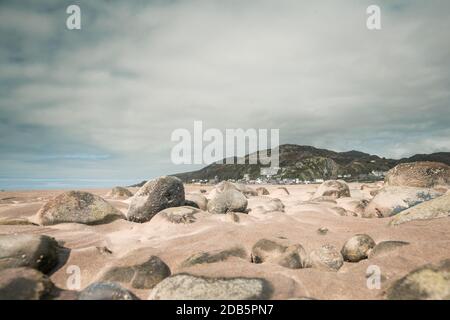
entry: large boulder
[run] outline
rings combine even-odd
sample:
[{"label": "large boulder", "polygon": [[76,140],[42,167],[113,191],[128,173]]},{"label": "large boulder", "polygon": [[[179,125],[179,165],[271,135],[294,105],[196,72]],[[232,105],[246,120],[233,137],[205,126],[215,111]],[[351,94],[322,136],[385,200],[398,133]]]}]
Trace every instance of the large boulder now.
[{"label": "large boulder", "polygon": [[224,214],[228,212],[246,212],[248,202],[246,197],[240,192],[233,189],[229,189],[215,195],[208,203],[207,208],[210,213],[217,214]]},{"label": "large boulder", "polygon": [[350,197],[350,191],[348,186],[346,182],[341,180],[329,180],[322,183],[317,190],[314,195],[313,198],[324,197],[331,197],[336,199],[339,198],[346,197]]},{"label": "large boulder", "polygon": [[378,192],[375,196],[367,205],[363,213],[363,217],[369,218],[378,217],[387,217],[395,215],[409,208],[417,205],[423,202],[431,200],[442,195],[442,192],[431,189],[424,188],[402,187],[394,186],[396,187],[385,187]]},{"label": "large boulder", "polygon": [[412,187],[429,188],[437,186],[446,186],[450,185],[450,166],[437,162],[414,162],[412,163],[403,163],[396,166],[388,171],[385,177],[385,183],[390,186],[405,186]]},{"label": "large boulder", "polygon": [[50,298],[54,289],[54,285],[47,276],[34,269],[22,267],[23,268],[11,268],[0,271],[0,300],[37,300]]},{"label": "large boulder", "polygon": [[62,223],[100,224],[110,222],[119,218],[123,218],[123,214],[102,198],[96,195],[87,192],[79,191],[70,191],[59,195],[47,202],[38,212],[34,220],[41,225],[50,225]]},{"label": "large boulder", "polygon": [[151,292],[149,299],[156,300],[247,300],[266,299],[270,298],[272,292],[272,288],[270,284],[267,280],[259,278],[215,278],[203,277],[186,274],[178,274],[167,278],[158,284]]},{"label": "large boulder", "polygon": [[78,299],[81,300],[139,300],[133,293],[122,287],[119,284],[111,282],[95,282],[90,285],[86,288],[80,292]]},{"label": "large boulder", "polygon": [[339,270],[342,266],[344,262],[342,255],[334,246],[327,244],[317,249],[312,251],[309,256],[310,260],[311,266],[316,268],[321,269],[328,271],[335,271]]},{"label": "large boulder", "polygon": [[108,198],[119,199],[126,199],[133,196],[132,192],[125,188],[123,187],[117,186],[113,188],[107,195]]},{"label": "large boulder", "polygon": [[146,182],[136,193],[131,199],[127,215],[128,220],[136,222],[145,222],[150,220],[157,213],[167,208],[181,206],[185,205],[185,193],[183,184],[181,180],[175,177],[168,176],[164,176]]},{"label": "large boulder", "polygon": [[23,267],[29,267],[39,270],[44,273],[49,273],[58,263],[58,244],[55,239],[44,235],[24,234],[12,234],[10,235],[0,235],[0,269]]},{"label": "large boulder", "polygon": [[450,300],[450,259],[442,261],[436,265],[429,264],[418,268],[395,282],[387,289],[387,298],[391,300]]},{"label": "large boulder", "polygon": [[141,253],[142,250],[138,250],[131,253],[119,260],[102,272],[100,279],[101,282],[116,282],[124,284],[137,289],[148,289],[152,288],[162,280],[171,275],[171,272],[168,266],[157,256],[149,256]]},{"label": "large boulder", "polygon": [[407,222],[417,220],[426,220],[446,217],[450,217],[450,192],[435,199],[425,202],[401,212],[391,219],[390,225],[398,225]]},{"label": "large boulder", "polygon": [[341,253],[345,261],[352,262],[359,262],[360,260],[367,259],[370,252],[376,245],[375,241],[369,236],[365,234],[357,234],[349,239],[344,245],[342,249],[341,248]]},{"label": "large boulder", "polygon": [[251,256],[251,261],[254,263],[260,263],[271,262],[287,268],[294,269],[305,268],[309,266],[308,257],[304,248],[300,244],[290,245],[284,245],[268,239],[261,239],[252,247]]}]

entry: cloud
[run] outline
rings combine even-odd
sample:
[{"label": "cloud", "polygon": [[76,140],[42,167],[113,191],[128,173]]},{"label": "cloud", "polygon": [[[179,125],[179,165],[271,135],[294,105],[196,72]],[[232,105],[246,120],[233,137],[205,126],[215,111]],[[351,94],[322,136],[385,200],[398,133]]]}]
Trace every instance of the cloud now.
[{"label": "cloud", "polygon": [[[444,31],[450,27],[448,16],[450,5],[447,1],[395,1],[378,1],[382,11],[382,31],[370,31],[365,28],[367,1],[338,2],[334,1],[208,1],[120,1],[79,1],[82,13],[82,30],[65,30],[66,4],[49,1],[2,2],[0,25],[0,125],[0,176],[14,177],[19,175],[36,178],[66,176],[85,178],[140,179],[197,168],[175,166],[170,162],[171,132],[178,128],[193,129],[193,120],[203,120],[205,128],[280,128],[280,142],[306,144],[342,151],[354,149],[389,157],[400,157],[418,153],[450,150],[449,113],[450,92],[449,69],[450,45]],[[70,159],[66,155],[111,155],[106,158]],[[51,157],[47,164],[41,160]]]}]

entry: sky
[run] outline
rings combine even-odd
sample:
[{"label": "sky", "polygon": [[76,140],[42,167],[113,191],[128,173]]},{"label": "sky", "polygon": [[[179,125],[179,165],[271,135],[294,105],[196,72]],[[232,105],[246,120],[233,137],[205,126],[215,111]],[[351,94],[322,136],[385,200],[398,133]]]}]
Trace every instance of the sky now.
[{"label": "sky", "polygon": [[[86,181],[104,181],[105,185],[147,179],[162,175],[198,169],[203,165],[174,165],[170,157],[172,147],[171,132],[182,127],[192,131],[194,121],[203,121],[204,128],[280,129],[280,142],[307,145],[339,151],[357,150],[392,158],[399,158],[415,154],[450,150],[450,1],[359,1],[238,0],[78,1],[0,1],[0,188],[25,187],[40,181],[56,181],[69,185],[87,186]],[[68,30],[66,9],[71,3],[81,7],[81,30]],[[368,30],[366,8],[374,3],[381,8],[381,30]]]}]

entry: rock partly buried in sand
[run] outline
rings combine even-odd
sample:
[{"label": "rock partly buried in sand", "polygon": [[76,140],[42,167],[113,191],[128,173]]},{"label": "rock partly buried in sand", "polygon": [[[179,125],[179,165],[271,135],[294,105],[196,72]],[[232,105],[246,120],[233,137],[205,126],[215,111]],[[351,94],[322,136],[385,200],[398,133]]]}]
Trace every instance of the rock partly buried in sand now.
[{"label": "rock partly buried in sand", "polygon": [[432,189],[408,187],[383,187],[377,194],[367,205],[366,209],[364,210],[363,217],[367,218],[382,217],[387,217],[395,215],[409,208],[438,197],[442,195],[442,193]]},{"label": "rock partly buried in sand", "polygon": [[215,214],[224,214],[228,212],[246,212],[248,202],[246,197],[240,192],[232,189],[230,189],[217,194],[209,201],[207,207],[209,212]]},{"label": "rock partly buried in sand", "polygon": [[390,253],[396,249],[400,247],[402,247],[406,245],[409,245],[409,243],[404,241],[383,241],[379,243],[371,250],[369,254],[369,258],[373,258],[381,256],[383,256]]},{"label": "rock partly buried in sand", "polygon": [[293,269],[305,268],[309,266],[308,256],[304,248],[299,244],[292,245],[288,246],[280,244],[274,241],[266,239],[261,239],[252,247],[251,258],[251,262],[256,263],[272,262],[284,267],[288,268]]},{"label": "rock partly buried in sand", "polygon": [[277,187],[276,189],[271,192],[271,196],[276,197],[281,196],[286,196],[290,195],[290,193],[286,187]]},{"label": "rock partly buried in sand", "polygon": [[361,260],[368,258],[369,253],[372,248],[376,245],[375,241],[369,236],[365,234],[357,234],[349,239],[344,245],[341,251],[341,253],[345,261],[352,262],[358,262]]},{"label": "rock partly buried in sand", "polygon": [[243,195],[248,196],[256,196],[258,195],[256,191],[250,187],[244,184],[233,183],[228,181],[222,181],[214,187],[214,188],[210,193],[210,197],[213,198],[219,194],[229,190],[235,190],[241,192]]},{"label": "rock partly buried in sand", "polygon": [[48,277],[35,269],[27,268],[13,268],[0,271],[0,300],[37,300],[50,298],[54,286]]},{"label": "rock partly buried in sand", "polygon": [[350,191],[348,185],[344,182],[346,181],[338,180],[330,180],[323,182],[319,187],[312,198],[315,198],[321,197],[323,196],[335,198],[335,199],[345,197],[350,197]]},{"label": "rock partly buried in sand", "polygon": [[77,191],[70,191],[59,195],[47,202],[38,212],[34,220],[41,225],[52,225],[62,223],[64,223],[98,224],[110,222],[116,219],[123,218],[122,213],[102,198],[96,195],[87,192]]},{"label": "rock partly buried in sand", "polygon": [[181,180],[175,177],[168,176],[164,176],[149,181],[142,186],[131,199],[127,215],[128,220],[136,222],[145,222],[150,220],[157,213],[167,208],[182,206],[185,204],[185,193],[183,184]]},{"label": "rock partly buried in sand", "polygon": [[264,187],[257,187],[256,190],[257,194],[260,195],[269,195],[269,191]]},{"label": "rock partly buried in sand", "polygon": [[262,202],[261,205],[257,206],[251,210],[251,213],[255,214],[264,214],[272,212],[284,212],[285,207],[281,200],[276,198],[275,199],[271,199],[267,201]]},{"label": "rock partly buried in sand", "polygon": [[37,225],[37,224],[30,221],[27,218],[23,217],[13,218],[15,217],[8,217],[4,218],[0,218],[0,225]]},{"label": "rock partly buried in sand", "polygon": [[23,267],[28,267],[36,269],[44,273],[50,272],[58,263],[58,243],[52,238],[44,235],[22,234],[12,234],[10,235],[0,235],[0,269]]},{"label": "rock partly buried in sand", "polygon": [[425,265],[411,272],[402,278],[394,282],[387,290],[387,298],[391,300],[450,300],[450,258],[435,265]]},{"label": "rock partly buried in sand", "polygon": [[251,300],[266,299],[270,298],[272,292],[272,288],[270,284],[267,280],[259,278],[215,278],[203,277],[186,274],[177,274],[165,279],[154,288],[150,294],[149,299],[154,300]]},{"label": "rock partly buried in sand", "polygon": [[388,171],[385,177],[385,183],[390,186],[403,186],[416,187],[429,188],[437,186],[446,186],[450,185],[450,166],[443,163],[435,162],[415,162],[411,163],[404,163],[400,164]]},{"label": "rock partly buried in sand", "polygon": [[188,224],[196,222],[196,218],[195,215],[200,212],[197,208],[186,206],[180,207],[174,207],[165,209],[161,211],[154,217],[152,221],[158,219],[162,219],[168,222],[175,224]]},{"label": "rock partly buried in sand", "polygon": [[86,288],[80,292],[78,299],[81,300],[139,300],[133,293],[120,286],[119,284],[111,282],[95,282],[90,285]]},{"label": "rock partly buried in sand", "polygon": [[191,193],[185,195],[185,205],[193,206],[198,208],[201,210],[206,211],[207,209],[207,205],[208,201],[206,197],[200,194]]},{"label": "rock partly buried in sand", "polygon": [[311,266],[317,268],[330,271],[336,271],[340,269],[344,263],[342,255],[334,246],[327,244],[320,248],[312,251],[309,256],[310,260]]},{"label": "rock partly buried in sand", "polygon": [[157,256],[151,256],[141,263],[130,265],[130,259],[132,263],[136,258],[136,254],[133,254],[121,259],[116,266],[109,267],[107,270],[102,273],[101,280],[103,282],[117,282],[125,284],[137,289],[150,289],[167,277],[171,275],[171,272],[168,266]]},{"label": "rock partly buried in sand", "polygon": [[418,220],[426,220],[446,217],[450,217],[450,194],[448,193],[435,199],[425,202],[401,212],[391,219],[390,225],[398,225],[406,222]]},{"label": "rock partly buried in sand", "polygon": [[211,252],[200,252],[192,255],[185,260],[181,265],[183,267],[190,267],[199,264],[207,264],[219,262],[224,261],[231,257],[236,257],[244,259],[246,258],[246,250],[240,247],[233,248],[224,250],[219,250]]},{"label": "rock partly buried in sand", "polygon": [[107,195],[108,198],[119,199],[126,199],[133,196],[133,194],[127,189],[123,187],[117,186],[113,188]]}]

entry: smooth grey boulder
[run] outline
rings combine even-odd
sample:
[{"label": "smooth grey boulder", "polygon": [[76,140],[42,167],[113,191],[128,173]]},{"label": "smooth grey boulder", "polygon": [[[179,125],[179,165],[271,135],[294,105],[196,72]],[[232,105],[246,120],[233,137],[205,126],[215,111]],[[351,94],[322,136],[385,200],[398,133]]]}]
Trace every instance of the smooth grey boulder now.
[{"label": "smooth grey boulder", "polygon": [[52,225],[62,223],[77,223],[93,225],[110,222],[117,219],[124,218],[123,214],[102,198],[96,195],[87,192],[79,191],[70,191],[59,195],[47,202],[38,212],[34,220],[40,225]]},{"label": "smooth grey boulder", "polygon": [[185,204],[185,193],[183,184],[181,180],[175,177],[168,176],[164,176],[146,182],[136,193],[131,199],[127,215],[127,219],[134,222],[140,222],[140,223],[148,221],[157,213],[167,208],[182,206]]},{"label": "smooth grey boulder", "polygon": [[24,234],[11,234],[9,235],[0,235],[0,270],[8,268],[29,267],[40,271],[44,273],[49,273],[58,263],[58,244],[55,239],[44,235]]},{"label": "smooth grey boulder", "polygon": [[229,189],[215,195],[208,203],[207,207],[209,212],[215,214],[225,214],[228,212],[246,212],[248,202],[246,197],[240,192],[232,189]]},{"label": "smooth grey boulder", "polygon": [[78,300],[139,300],[133,293],[122,287],[119,284],[111,282],[95,282],[88,286],[88,287],[81,291],[78,297]]},{"label": "smooth grey boulder", "polygon": [[219,278],[203,277],[186,274],[178,274],[167,278],[158,284],[152,291],[149,297],[152,300],[248,300],[269,299],[272,293],[272,288],[270,284],[267,280],[259,278]]}]

